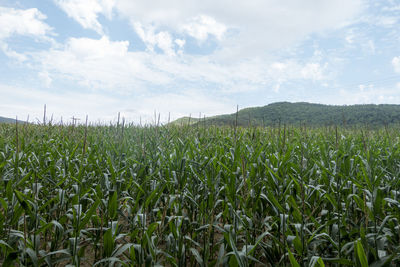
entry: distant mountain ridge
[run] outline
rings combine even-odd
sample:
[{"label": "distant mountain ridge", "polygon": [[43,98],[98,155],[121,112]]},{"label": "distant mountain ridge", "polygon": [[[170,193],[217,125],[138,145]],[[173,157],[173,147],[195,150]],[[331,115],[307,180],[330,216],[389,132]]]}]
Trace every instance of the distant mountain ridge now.
[{"label": "distant mountain ridge", "polygon": [[[5,117],[0,117],[0,123],[15,123],[16,119],[9,118]],[[27,123],[24,121],[18,120],[18,123]]]},{"label": "distant mountain ridge", "polygon": [[[281,124],[297,125],[304,124],[312,126],[340,125],[349,126],[363,125],[372,126],[380,126],[396,124],[400,124],[400,105],[390,104],[381,104],[377,105],[373,104],[353,105],[342,106],[318,104],[303,102],[292,103],[288,102],[278,102],[264,106],[247,108],[239,110],[238,114],[235,113],[215,116],[204,119],[197,119],[191,118],[190,124],[200,123],[204,123],[208,125],[235,125],[237,115],[237,126],[271,126]],[[182,125],[188,124],[189,118],[185,117],[172,122],[173,124]]]}]

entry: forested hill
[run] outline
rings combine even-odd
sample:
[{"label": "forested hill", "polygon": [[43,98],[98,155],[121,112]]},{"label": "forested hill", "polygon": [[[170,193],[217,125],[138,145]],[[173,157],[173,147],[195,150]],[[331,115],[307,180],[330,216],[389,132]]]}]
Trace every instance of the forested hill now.
[{"label": "forested hill", "polygon": [[[395,124],[400,124],[400,105],[385,104],[377,105],[372,104],[364,105],[335,106],[331,105],[316,104],[301,102],[297,103],[279,102],[260,107],[246,108],[238,111],[238,126],[271,126],[281,124],[297,125],[304,124],[311,126],[344,125],[347,126],[369,126],[374,127]],[[197,123],[205,123],[208,125],[235,125],[236,113],[221,115],[208,118]]]},{"label": "forested hill", "polygon": [[[0,117],[0,123],[15,123],[15,119],[3,117]],[[18,120],[18,123],[24,123],[26,122],[22,121]]]}]

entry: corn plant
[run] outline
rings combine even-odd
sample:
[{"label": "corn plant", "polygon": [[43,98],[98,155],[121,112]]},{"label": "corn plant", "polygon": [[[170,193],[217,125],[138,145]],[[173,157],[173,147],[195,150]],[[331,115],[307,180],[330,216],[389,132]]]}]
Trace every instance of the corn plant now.
[{"label": "corn plant", "polygon": [[75,125],[55,125],[49,123],[45,125],[0,125],[0,262],[5,266],[252,266],[395,266],[400,265],[400,135],[397,127],[373,130],[361,128],[353,129],[332,127],[310,128],[281,125],[274,127],[217,127],[200,124],[177,126],[139,126],[124,124],[103,126]]}]

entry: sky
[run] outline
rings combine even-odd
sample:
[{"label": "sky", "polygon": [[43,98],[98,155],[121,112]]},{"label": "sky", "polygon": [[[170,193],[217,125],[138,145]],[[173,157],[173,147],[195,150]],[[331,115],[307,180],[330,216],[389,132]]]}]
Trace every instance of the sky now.
[{"label": "sky", "polygon": [[279,101],[320,103],[334,105],[400,103],[400,0],[249,0],[243,1],[229,0],[139,0],[0,0],[0,116],[10,117],[37,122],[42,121],[45,104],[48,118],[53,117],[54,122],[68,122],[73,117],[83,119],[87,115],[92,122],[107,123],[116,121],[119,112],[129,122],[154,123],[155,113],[164,122],[184,116],[199,117],[235,112],[237,105],[241,108],[265,105]]}]

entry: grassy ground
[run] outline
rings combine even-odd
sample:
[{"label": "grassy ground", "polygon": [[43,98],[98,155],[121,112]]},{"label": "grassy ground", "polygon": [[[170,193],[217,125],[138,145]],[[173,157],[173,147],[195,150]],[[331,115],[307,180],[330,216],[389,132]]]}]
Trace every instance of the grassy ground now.
[{"label": "grassy ground", "polygon": [[2,124],[0,129],[0,261],[5,265],[60,266],[68,264],[79,266],[105,265],[148,266],[160,265],[173,266],[325,266],[356,265],[395,266],[400,264],[400,201],[400,156],[399,129],[395,128],[381,130],[320,128],[316,129],[294,128],[226,128],[194,126],[190,127],[80,126],[62,126],[14,125]]}]

